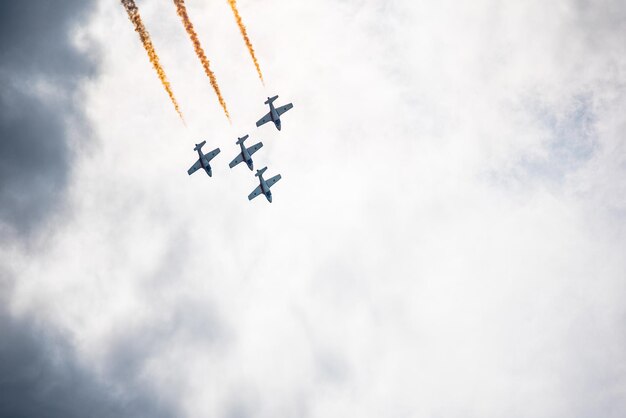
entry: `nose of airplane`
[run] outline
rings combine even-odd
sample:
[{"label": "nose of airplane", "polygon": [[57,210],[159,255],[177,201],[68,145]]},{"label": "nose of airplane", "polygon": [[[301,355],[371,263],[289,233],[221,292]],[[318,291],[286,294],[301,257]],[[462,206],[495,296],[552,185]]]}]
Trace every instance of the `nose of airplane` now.
[{"label": "nose of airplane", "polygon": [[268,201],[271,203],[272,201],[272,194],[270,193],[269,192],[266,196]]}]

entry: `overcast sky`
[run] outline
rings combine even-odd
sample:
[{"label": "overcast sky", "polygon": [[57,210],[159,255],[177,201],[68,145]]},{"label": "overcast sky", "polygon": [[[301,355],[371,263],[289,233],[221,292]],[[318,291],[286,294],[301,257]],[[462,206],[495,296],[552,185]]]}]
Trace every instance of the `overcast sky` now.
[{"label": "overcast sky", "polygon": [[[229,108],[232,124],[225,118],[171,0],[136,0],[187,123],[183,125],[164,91],[120,2],[31,0],[0,5],[0,133],[0,417],[296,417],[623,417],[626,413],[626,3],[620,0],[328,1],[240,0],[238,4],[267,84],[261,85],[226,0],[187,0],[188,11]],[[238,149],[234,141],[245,134],[265,145],[254,157],[256,168],[268,166],[266,177],[281,173],[270,204],[262,198],[246,200],[258,181],[244,165],[228,168]],[[255,122],[266,113],[265,98],[278,93],[277,105],[294,102],[279,133],[270,123],[256,129]],[[196,161],[195,142],[223,151],[212,161],[213,177],[185,172]]]}]

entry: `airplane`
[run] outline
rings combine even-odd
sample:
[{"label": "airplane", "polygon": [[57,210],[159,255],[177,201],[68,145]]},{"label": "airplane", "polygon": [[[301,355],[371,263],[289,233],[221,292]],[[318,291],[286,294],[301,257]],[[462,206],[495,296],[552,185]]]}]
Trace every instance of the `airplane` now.
[{"label": "airplane", "polygon": [[263,173],[268,169],[265,167],[257,171],[255,176],[259,177],[260,185],[255,189],[252,192],[248,197],[249,201],[261,194],[265,195],[266,198],[271,204],[272,200],[272,195],[270,189],[273,185],[281,179],[281,175],[279,174],[267,180],[263,179]]},{"label": "airplane", "polygon": [[244,142],[248,137],[250,135],[246,135],[240,139],[239,137],[235,144],[239,145],[241,150],[239,154],[229,165],[231,169],[243,161],[245,161],[248,167],[252,172],[253,168],[253,161],[251,156],[263,146],[262,141],[248,148],[244,147]]},{"label": "airplane", "polygon": [[281,128],[281,123],[280,116],[292,108],[294,107],[292,103],[276,108],[274,107],[273,102],[280,96],[276,95],[276,96],[269,98],[263,103],[269,105],[270,109],[269,113],[262,118],[256,122],[256,126],[259,127],[264,124],[271,121],[275,124],[276,127],[280,132]]},{"label": "airplane", "polygon": [[199,144],[195,145],[194,151],[197,151],[199,158],[193,166],[188,170],[188,174],[191,175],[199,169],[203,168],[210,178],[212,176],[212,172],[211,167],[209,163],[214,157],[220,153],[220,149],[217,148],[207,154],[202,154],[201,148],[205,145],[206,141],[203,141]]}]

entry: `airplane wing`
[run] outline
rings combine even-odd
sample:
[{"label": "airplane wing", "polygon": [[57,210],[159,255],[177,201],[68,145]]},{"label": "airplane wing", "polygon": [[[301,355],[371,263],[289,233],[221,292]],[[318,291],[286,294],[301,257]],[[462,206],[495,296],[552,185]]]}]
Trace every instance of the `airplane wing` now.
[{"label": "airplane wing", "polygon": [[237,165],[243,161],[244,161],[243,156],[241,153],[229,164],[230,169]]},{"label": "airplane wing", "polygon": [[188,174],[190,175],[194,173],[196,171],[202,167],[200,160],[198,159],[193,165],[190,169],[189,167]]},{"label": "airplane wing", "polygon": [[276,111],[279,116],[283,114],[292,108],[293,108],[293,104],[291,103],[288,104],[278,108],[276,108]]},{"label": "airplane wing", "polygon": [[258,143],[248,148],[247,149],[250,155],[251,156],[263,146],[263,143],[261,142]]},{"label": "airplane wing", "polygon": [[267,180],[266,181],[267,186],[270,188],[277,182],[281,179],[281,175],[279,174]]},{"label": "airplane wing", "polygon": [[216,148],[216,149],[207,154],[203,155],[205,156],[205,160],[210,161],[221,152],[219,148]]},{"label": "airplane wing", "polygon": [[258,187],[254,189],[252,193],[248,196],[248,199],[251,200],[258,196],[258,195],[262,194],[261,188],[260,184]]},{"label": "airplane wing", "polygon": [[256,126],[259,127],[264,124],[271,121],[271,113],[267,113],[265,116],[258,121],[256,122]]}]

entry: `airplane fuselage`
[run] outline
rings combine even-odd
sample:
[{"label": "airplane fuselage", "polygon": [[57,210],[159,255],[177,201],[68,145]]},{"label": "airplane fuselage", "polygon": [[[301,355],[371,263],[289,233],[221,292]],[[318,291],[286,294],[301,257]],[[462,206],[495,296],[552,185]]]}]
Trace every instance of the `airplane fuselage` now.
[{"label": "airplane fuselage", "polygon": [[264,180],[262,175],[259,176],[259,177],[261,189],[262,192],[270,203],[272,202],[272,196],[270,188],[267,185],[266,181]]},{"label": "airplane fuselage", "polygon": [[240,145],[241,153],[244,160],[250,170],[253,170],[253,161],[251,158],[250,154],[242,141],[239,145]]},{"label": "airplane fuselage", "polygon": [[210,177],[212,176],[212,173],[210,165],[205,163],[205,160],[204,155],[200,149],[197,150],[199,158],[199,159],[201,166]]},{"label": "airplane fuselage", "polygon": [[276,127],[280,132],[281,129],[281,124],[280,117],[277,112],[272,102],[269,103],[270,109],[270,113],[272,120]]}]

